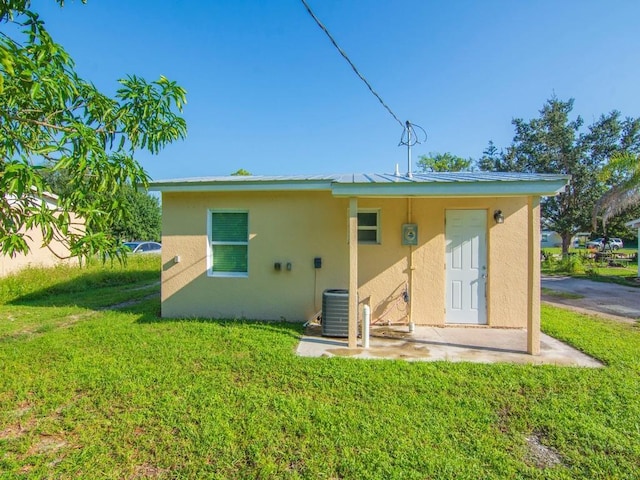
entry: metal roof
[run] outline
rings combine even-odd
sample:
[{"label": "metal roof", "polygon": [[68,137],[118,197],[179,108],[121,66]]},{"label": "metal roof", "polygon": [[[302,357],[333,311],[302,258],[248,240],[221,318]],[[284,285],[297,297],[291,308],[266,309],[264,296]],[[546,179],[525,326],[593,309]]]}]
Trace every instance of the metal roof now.
[{"label": "metal roof", "polygon": [[633,228],[640,228],[640,218],[625,223],[625,225],[630,227]]},{"label": "metal roof", "polygon": [[333,176],[335,183],[373,183],[377,184],[384,183],[392,183],[390,184],[402,183],[406,184],[411,183],[470,182],[505,181],[532,181],[564,179],[569,178],[565,175],[527,173],[502,172],[432,172],[428,173],[415,173],[410,177],[405,175],[383,174],[346,174]]},{"label": "metal roof", "polygon": [[366,174],[362,173],[317,175],[257,176],[234,176],[200,177],[164,180],[150,182],[150,190],[167,192],[184,191],[238,191],[329,190],[336,196],[436,196],[511,195],[554,195],[563,190],[570,178],[568,175],[506,172],[433,172],[431,173],[416,173],[411,176],[390,174]]},{"label": "metal roof", "polygon": [[238,175],[234,176],[231,175],[227,176],[216,176],[200,177],[182,178],[153,181],[150,184],[199,183],[206,183],[229,182],[239,183],[254,182],[276,182],[299,181],[315,181],[319,180],[330,181],[334,179],[340,175],[282,175],[274,176]]}]

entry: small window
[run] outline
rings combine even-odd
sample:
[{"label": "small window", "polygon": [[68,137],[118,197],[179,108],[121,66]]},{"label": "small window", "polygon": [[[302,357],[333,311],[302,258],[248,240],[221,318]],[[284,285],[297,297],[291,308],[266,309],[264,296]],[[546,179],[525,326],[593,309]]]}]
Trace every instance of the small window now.
[{"label": "small window", "polygon": [[358,212],[358,242],[361,244],[380,244],[379,212],[380,210],[362,210]]},{"label": "small window", "polygon": [[235,276],[246,277],[248,273],[248,212],[226,212],[212,211],[210,219],[211,223],[210,234],[210,274],[214,276]]}]

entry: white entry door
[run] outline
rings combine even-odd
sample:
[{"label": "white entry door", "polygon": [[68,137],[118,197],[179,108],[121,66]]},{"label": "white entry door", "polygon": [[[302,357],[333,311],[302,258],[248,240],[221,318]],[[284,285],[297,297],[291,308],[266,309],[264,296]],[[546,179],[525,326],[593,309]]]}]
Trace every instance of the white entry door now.
[{"label": "white entry door", "polygon": [[487,214],[486,210],[447,210],[445,231],[446,245],[446,322],[454,324],[487,324],[486,303],[486,224]]}]

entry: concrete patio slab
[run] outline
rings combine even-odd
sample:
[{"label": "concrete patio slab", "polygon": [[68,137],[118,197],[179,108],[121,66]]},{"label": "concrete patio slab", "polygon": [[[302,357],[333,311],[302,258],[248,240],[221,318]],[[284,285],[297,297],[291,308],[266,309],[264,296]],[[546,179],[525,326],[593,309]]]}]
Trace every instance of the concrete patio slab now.
[{"label": "concrete patio slab", "polygon": [[413,333],[409,333],[406,326],[392,327],[376,327],[372,329],[369,348],[348,349],[347,339],[322,337],[320,327],[312,325],[308,327],[297,348],[297,355],[312,357],[327,357],[336,356],[367,359],[400,359],[410,361],[438,361],[492,363],[546,364],[597,368],[603,366],[601,362],[548,335],[541,334],[541,355],[533,356],[526,353],[527,330],[519,329],[496,329],[477,327],[426,327],[416,326]]}]

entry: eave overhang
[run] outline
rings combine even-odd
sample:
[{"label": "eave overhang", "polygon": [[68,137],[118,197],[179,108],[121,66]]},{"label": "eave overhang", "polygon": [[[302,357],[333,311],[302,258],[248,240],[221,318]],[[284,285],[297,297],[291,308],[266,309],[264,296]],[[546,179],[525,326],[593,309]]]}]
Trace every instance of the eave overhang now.
[{"label": "eave overhang", "polygon": [[332,194],[337,197],[470,197],[523,196],[554,196],[563,191],[567,183],[566,179],[550,181],[524,181],[516,182],[508,181],[486,182],[450,182],[387,184],[332,184]]},{"label": "eave overhang", "polygon": [[436,198],[452,197],[541,196],[553,196],[563,191],[570,179],[569,175],[517,174],[448,173],[443,175],[433,174],[410,177],[399,177],[388,175],[367,175],[357,174],[303,177],[299,176],[263,177],[210,177],[156,181],[150,183],[149,190],[164,192],[213,192],[218,193],[284,191],[327,191],[336,197],[432,197]]},{"label": "eave overhang", "polygon": [[161,181],[155,182],[151,182],[149,186],[149,191],[172,192],[253,192],[276,191],[326,191],[331,190],[331,180],[313,181],[263,181],[247,181],[243,182],[233,181],[193,181],[177,182],[173,181],[165,182]]}]

